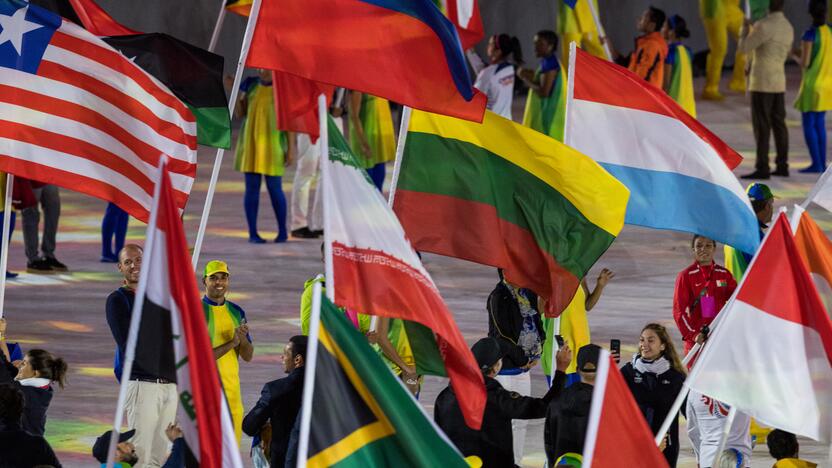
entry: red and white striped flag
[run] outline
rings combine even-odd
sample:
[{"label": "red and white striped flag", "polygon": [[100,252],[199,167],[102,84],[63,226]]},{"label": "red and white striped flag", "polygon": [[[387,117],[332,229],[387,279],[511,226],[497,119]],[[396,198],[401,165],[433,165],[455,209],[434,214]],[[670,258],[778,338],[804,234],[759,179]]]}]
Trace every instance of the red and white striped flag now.
[{"label": "red and white striped flag", "polygon": [[732,406],[764,424],[818,440],[829,441],[832,434],[832,324],[810,275],[800,255],[785,215],[780,214],[756,255],[732,301],[720,313],[710,338],[686,382],[691,388]]},{"label": "red and white striped flag", "polygon": [[90,32],[46,10],[19,0],[0,0],[0,163],[0,170],[27,178],[57,185],[113,202],[136,218],[146,222],[151,204],[154,184],[153,177],[160,155],[167,154],[177,209],[184,209],[196,172],[196,123],[191,111],[162,84]]},{"label": "red and white striped flag", "polygon": [[651,467],[658,468],[667,467],[668,463],[654,442],[653,435],[632,395],[626,382],[607,351],[602,349],[599,357],[597,375],[593,390],[592,399],[584,446],[583,466],[588,468],[639,467]]},{"label": "red and white striped flag", "polygon": [[182,429],[188,446],[198,459],[201,467],[243,467],[229,410],[222,392],[207,326],[178,208],[174,199],[174,190],[167,167],[163,166],[159,172],[159,192],[147,233],[144,267],[148,270],[142,314],[171,314],[174,351],[177,373],[177,391],[179,398],[177,421]]}]

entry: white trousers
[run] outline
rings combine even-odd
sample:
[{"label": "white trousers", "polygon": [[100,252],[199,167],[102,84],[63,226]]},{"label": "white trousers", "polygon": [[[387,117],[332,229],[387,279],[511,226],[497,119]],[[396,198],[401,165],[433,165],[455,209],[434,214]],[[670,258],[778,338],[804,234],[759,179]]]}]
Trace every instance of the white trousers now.
[{"label": "white trousers", "polygon": [[[495,378],[506,390],[515,392],[523,396],[531,396],[531,381],[530,372],[526,372],[518,375],[497,375]],[[515,464],[522,466],[522,460],[526,438],[526,434],[528,421],[519,419],[512,420],[513,446]]]},{"label": "white trousers", "polygon": [[[307,227],[311,230],[320,230],[323,226],[322,198],[320,194],[319,172],[320,162],[320,139],[314,145],[307,134],[298,134],[297,140],[298,158],[292,186],[290,220],[290,230],[294,230]],[[339,129],[343,132],[343,125],[341,117],[334,120]],[[310,197],[312,202],[310,207]]]},{"label": "white trousers", "polygon": [[137,468],[152,467],[160,467],[166,462],[171,448],[171,444],[166,435],[165,431],[169,424],[175,421],[178,399],[176,384],[162,384],[153,382],[131,381],[128,384],[125,405],[128,427],[136,431],[131,441],[134,445],[138,460]]}]

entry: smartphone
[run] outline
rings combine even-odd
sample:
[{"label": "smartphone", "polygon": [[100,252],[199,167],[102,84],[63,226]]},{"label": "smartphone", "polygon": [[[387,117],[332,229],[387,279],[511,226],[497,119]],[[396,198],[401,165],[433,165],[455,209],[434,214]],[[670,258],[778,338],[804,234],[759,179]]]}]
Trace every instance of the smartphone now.
[{"label": "smartphone", "polygon": [[610,342],[610,350],[611,354],[616,354],[620,355],[621,348],[621,344],[620,340],[616,339],[612,339]]},{"label": "smartphone", "polygon": [[555,339],[557,343],[559,349],[563,348],[565,344],[564,338],[560,335],[555,335]]}]

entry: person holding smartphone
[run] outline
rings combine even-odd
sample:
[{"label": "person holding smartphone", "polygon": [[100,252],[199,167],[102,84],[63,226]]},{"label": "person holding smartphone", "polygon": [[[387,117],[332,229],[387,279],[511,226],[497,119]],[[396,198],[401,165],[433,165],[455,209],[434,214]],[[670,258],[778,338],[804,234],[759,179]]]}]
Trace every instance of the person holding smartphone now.
[{"label": "person holding smartphone", "polygon": [[675,287],[673,305],[673,315],[685,345],[685,353],[689,352],[695,343],[703,343],[706,337],[703,328],[711,323],[733,293],[737,285],[729,270],[714,262],[714,254],[716,250],[716,241],[697,234],[693,236],[691,244],[694,262],[678,274]]}]

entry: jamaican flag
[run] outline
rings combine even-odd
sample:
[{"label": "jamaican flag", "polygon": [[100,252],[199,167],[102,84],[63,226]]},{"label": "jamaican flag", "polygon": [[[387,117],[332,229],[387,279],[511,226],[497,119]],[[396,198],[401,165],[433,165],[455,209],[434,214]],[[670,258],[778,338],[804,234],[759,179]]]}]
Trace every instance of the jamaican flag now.
[{"label": "jamaican flag", "polygon": [[196,118],[198,143],[213,147],[230,148],[231,140],[230,118],[227,99],[222,78],[224,63],[223,57],[187,43],[164,33],[149,33],[121,36],[115,36],[103,38],[108,44],[135,62],[140,67],[167,86],[174,94],[188,106]]},{"label": "jamaican flag", "polygon": [[242,16],[250,16],[250,11],[254,0],[226,0],[225,7],[228,11],[235,13]]},{"label": "jamaican flag", "polygon": [[306,466],[311,468],[331,466],[365,468],[393,466],[402,467],[467,467],[465,460],[427,416],[369,345],[366,339],[328,299],[321,297],[319,341],[315,366],[315,377],[310,431]]}]

